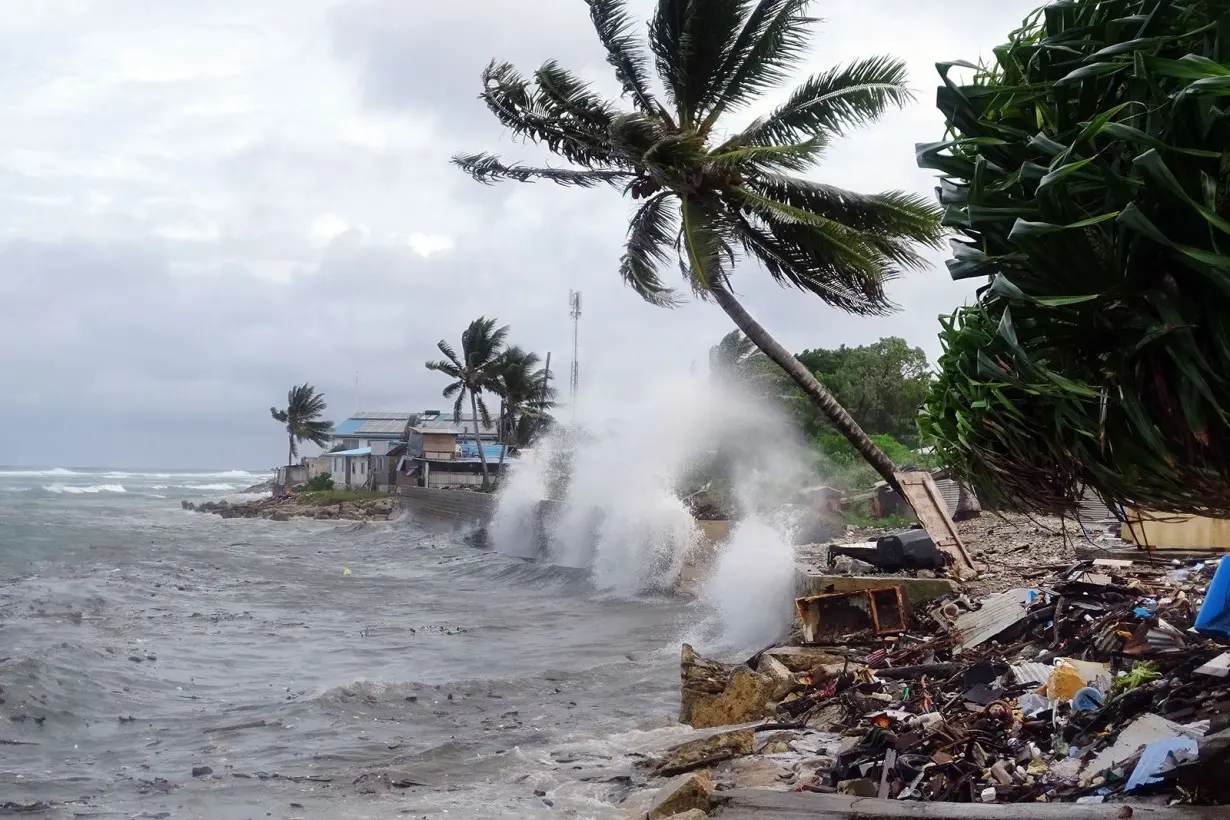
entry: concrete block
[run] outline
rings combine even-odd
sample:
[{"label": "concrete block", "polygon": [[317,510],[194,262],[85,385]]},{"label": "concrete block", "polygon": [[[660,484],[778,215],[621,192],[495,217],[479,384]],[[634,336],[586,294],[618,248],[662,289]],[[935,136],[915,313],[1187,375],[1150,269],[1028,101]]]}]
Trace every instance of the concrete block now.
[{"label": "concrete block", "polygon": [[852,576],[829,575],[813,567],[799,565],[796,569],[796,597],[806,597],[837,592],[848,592],[879,588],[889,585],[900,585],[907,604],[911,607],[925,606],[938,597],[956,592],[956,585],[948,578],[916,578],[887,575]]}]

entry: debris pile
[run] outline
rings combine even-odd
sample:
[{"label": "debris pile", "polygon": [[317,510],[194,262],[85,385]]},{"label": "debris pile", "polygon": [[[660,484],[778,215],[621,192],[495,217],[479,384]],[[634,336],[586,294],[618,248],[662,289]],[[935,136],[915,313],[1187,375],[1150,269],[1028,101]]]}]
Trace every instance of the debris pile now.
[{"label": "debris pile", "polygon": [[[701,715],[705,725],[766,720],[754,728],[756,757],[744,757],[745,733],[683,756],[687,763],[658,762],[659,770],[679,776],[683,770],[712,765],[713,788],[768,788],[907,800],[1003,803],[1068,801],[1094,803],[1152,799],[1160,803],[1221,804],[1230,800],[1230,749],[1230,562],[1154,562],[1101,559],[1079,562],[1030,585],[976,599],[956,592],[914,609],[888,575],[880,588],[803,597],[797,600],[803,645],[767,649],[740,666],[727,668],[684,649],[684,722]],[[889,557],[899,563],[908,552],[895,548]],[[924,544],[910,561],[927,560]]]}]

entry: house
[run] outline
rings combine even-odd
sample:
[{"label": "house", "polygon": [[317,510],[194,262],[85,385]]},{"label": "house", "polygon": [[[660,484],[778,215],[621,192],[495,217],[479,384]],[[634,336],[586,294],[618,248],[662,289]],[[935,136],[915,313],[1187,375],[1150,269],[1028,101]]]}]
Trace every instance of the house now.
[{"label": "house", "polygon": [[[360,412],[335,425],[332,436],[333,447],[339,446],[343,449],[360,449],[378,442],[397,442],[402,440],[409,420],[416,416],[416,429],[424,433],[439,433],[473,437],[476,429],[473,416],[464,415],[455,419],[452,413],[446,413],[436,410],[427,410],[416,413],[406,412]],[[497,437],[497,431],[494,425],[481,425],[477,435],[481,440],[494,441]]]},{"label": "house", "polygon": [[[488,471],[491,475],[498,469],[505,446],[488,442],[485,433],[477,443],[463,425],[455,425],[445,420],[413,427],[407,431],[407,441],[390,451],[389,458],[391,469],[390,483],[396,487],[421,487],[438,488],[482,485],[482,463],[478,449],[479,445],[488,463]],[[503,470],[507,470],[511,464],[505,455]]]},{"label": "house", "polygon": [[328,469],[336,489],[388,491],[393,486],[392,469],[397,460],[392,453],[404,448],[403,442],[378,440],[365,447],[331,452],[321,457],[328,460]]}]

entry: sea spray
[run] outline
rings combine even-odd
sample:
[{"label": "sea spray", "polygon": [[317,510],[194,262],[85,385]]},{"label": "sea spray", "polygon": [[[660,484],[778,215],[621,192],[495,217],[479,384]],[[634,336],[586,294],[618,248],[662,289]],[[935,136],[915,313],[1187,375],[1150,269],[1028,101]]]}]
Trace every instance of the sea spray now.
[{"label": "sea spray", "polygon": [[535,559],[540,555],[542,533],[539,521],[542,512],[540,502],[547,494],[547,454],[539,451],[526,454],[512,465],[511,476],[501,493],[499,504],[488,531],[491,542],[500,553],[521,559]]},{"label": "sea spray", "polygon": [[[811,479],[809,451],[794,431],[768,404],[695,376],[650,385],[637,399],[587,403],[591,410],[573,426],[558,431],[536,444],[533,461],[518,464],[503,491],[490,533],[495,549],[510,555],[540,558],[560,565],[589,569],[596,588],[626,595],[673,588],[690,553],[702,545],[703,537],[681,494],[682,485],[721,462],[717,471],[732,487],[743,518],[730,545],[721,551],[714,578],[703,591],[715,638],[741,644],[781,630],[789,624],[793,567],[789,522],[777,512],[792,492]],[[539,501],[546,496],[563,502],[543,516]]]},{"label": "sea spray", "polygon": [[757,516],[744,519],[736,524],[719,555],[717,565],[704,587],[702,598],[712,611],[707,638],[724,647],[741,650],[753,650],[784,637],[792,621],[795,566],[790,528],[780,519],[772,523]]}]

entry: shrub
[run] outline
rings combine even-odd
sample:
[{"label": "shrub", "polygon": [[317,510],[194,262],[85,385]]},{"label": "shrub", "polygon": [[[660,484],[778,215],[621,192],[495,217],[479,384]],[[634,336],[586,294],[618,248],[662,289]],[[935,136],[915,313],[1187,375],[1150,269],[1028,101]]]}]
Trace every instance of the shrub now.
[{"label": "shrub", "polygon": [[331,491],[335,489],[335,485],[330,473],[326,472],[317,475],[312,478],[305,484],[303,489],[308,492],[318,492]]}]

